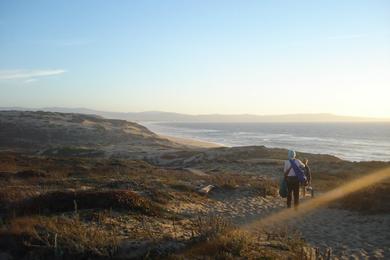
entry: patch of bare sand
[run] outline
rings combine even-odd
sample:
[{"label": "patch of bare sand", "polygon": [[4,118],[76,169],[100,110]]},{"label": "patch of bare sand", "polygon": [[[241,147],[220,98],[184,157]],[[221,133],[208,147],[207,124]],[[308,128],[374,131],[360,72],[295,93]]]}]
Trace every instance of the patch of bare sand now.
[{"label": "patch of bare sand", "polygon": [[187,170],[195,175],[200,176],[208,176],[210,175],[205,173],[205,172],[198,169],[190,168],[185,168],[185,170]]},{"label": "patch of bare sand", "polygon": [[[306,215],[285,222],[288,227],[301,233],[306,242],[315,248],[319,248],[320,252],[324,252],[330,247],[332,251],[332,259],[390,259],[390,214],[372,215],[363,215],[355,212],[337,209],[320,208]],[[285,199],[270,197],[265,197],[247,194],[240,195],[223,195],[213,206],[211,212],[222,215],[238,224],[242,224],[249,223],[255,219],[259,219],[279,211],[285,209]]]},{"label": "patch of bare sand", "polygon": [[307,242],[323,251],[327,248],[332,248],[333,254],[335,259],[390,259],[390,214],[372,215],[364,215],[354,212],[337,209],[322,208],[315,211],[292,222],[292,227],[296,228],[300,231]]},{"label": "patch of bare sand", "polygon": [[215,143],[198,140],[186,138],[176,137],[163,135],[159,135],[163,138],[167,139],[172,142],[187,146],[193,147],[206,148],[212,148],[223,147],[222,145]]},{"label": "patch of bare sand", "polygon": [[[390,259],[390,214],[372,215],[363,215],[355,212],[337,209],[319,208],[307,214],[284,222],[281,226],[300,232],[305,241],[314,248],[318,248],[322,252],[326,252],[330,247],[332,252],[332,259]],[[190,203],[180,205],[178,211],[192,214],[211,215],[220,215],[238,225],[244,225],[255,220],[261,219],[285,209],[286,199],[270,196],[264,197],[258,194],[248,191],[233,190],[229,192],[216,192],[211,194],[209,198],[202,203],[194,204]],[[309,196],[303,200],[310,200]]]}]

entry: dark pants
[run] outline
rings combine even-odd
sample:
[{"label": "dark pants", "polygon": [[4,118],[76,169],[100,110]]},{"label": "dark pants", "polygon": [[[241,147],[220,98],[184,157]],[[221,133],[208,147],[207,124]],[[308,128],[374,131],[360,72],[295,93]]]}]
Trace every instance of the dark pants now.
[{"label": "dark pants", "polygon": [[288,192],[287,201],[287,207],[290,208],[291,208],[292,193],[294,196],[294,207],[297,208],[299,204],[299,189],[300,185],[299,184],[298,177],[294,176],[287,176],[287,180],[286,178]]}]

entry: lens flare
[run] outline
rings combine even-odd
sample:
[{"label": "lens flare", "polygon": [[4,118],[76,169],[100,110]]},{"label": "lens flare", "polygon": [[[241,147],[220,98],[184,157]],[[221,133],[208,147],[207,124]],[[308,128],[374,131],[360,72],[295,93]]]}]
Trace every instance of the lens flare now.
[{"label": "lens flare", "polygon": [[299,206],[299,210],[285,209],[276,213],[250,223],[243,226],[240,228],[247,229],[251,229],[257,227],[262,227],[280,223],[287,220],[292,219],[300,215],[302,215],[335,201],[345,196],[384,180],[390,177],[390,168],[388,168],[366,175],[358,179],[352,181],[335,189],[321,195],[316,198],[307,201],[303,203]]},{"label": "lens flare", "polygon": [[[279,224],[285,223],[285,221],[290,220],[302,215],[333,202],[345,196],[380,182],[390,177],[390,168],[386,168],[364,176],[358,179],[351,181],[348,183],[337,188],[305,202],[300,205],[298,210],[288,209],[284,209],[275,213],[250,222],[230,231],[230,232],[234,232],[241,230],[249,233],[275,226]],[[201,248],[204,242],[196,245],[194,248]]]}]

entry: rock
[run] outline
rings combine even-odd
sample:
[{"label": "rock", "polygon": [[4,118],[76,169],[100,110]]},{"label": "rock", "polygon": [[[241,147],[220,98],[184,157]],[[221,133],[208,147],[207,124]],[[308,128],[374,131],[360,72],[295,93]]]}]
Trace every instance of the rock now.
[{"label": "rock", "polygon": [[198,190],[198,192],[204,195],[206,195],[210,193],[213,188],[214,190],[215,186],[213,185],[208,185]]}]

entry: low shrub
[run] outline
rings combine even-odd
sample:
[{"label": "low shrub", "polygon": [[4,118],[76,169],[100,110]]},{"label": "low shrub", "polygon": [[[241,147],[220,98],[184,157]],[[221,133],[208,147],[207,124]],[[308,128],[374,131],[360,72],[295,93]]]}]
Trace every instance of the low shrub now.
[{"label": "low shrub", "polygon": [[287,240],[285,238],[281,237],[271,241],[267,241],[263,238],[248,231],[237,229],[231,229],[233,230],[223,232],[216,236],[200,241],[191,247],[186,249],[180,254],[175,254],[171,256],[171,259],[310,259],[302,252],[305,245],[299,237]]},{"label": "low shrub", "polygon": [[52,259],[58,257],[68,258],[71,256],[78,258],[88,259],[88,257],[101,256],[112,256],[117,250],[119,239],[116,230],[108,230],[98,226],[88,225],[82,222],[78,218],[56,217],[40,217],[28,218],[25,217],[13,219],[10,223],[7,229],[0,231],[0,249],[8,252],[18,258],[22,258],[29,254],[27,259]]},{"label": "low shrub", "polygon": [[244,252],[247,251],[249,245],[251,241],[249,234],[242,231],[236,230],[234,231],[225,233],[206,241],[199,244],[188,250],[184,255],[190,258],[211,259],[231,259],[244,258],[245,256]]},{"label": "low shrub", "polygon": [[219,187],[223,189],[228,189],[226,190],[238,188],[241,182],[242,177],[231,174],[229,174],[225,173],[227,174],[222,174],[214,175],[212,178],[212,183],[216,185],[215,186]]},{"label": "low shrub", "polygon": [[263,180],[258,180],[252,181],[251,186],[259,192],[263,196],[276,196],[278,193],[278,184],[275,180],[265,179],[261,179]]},{"label": "low shrub", "polygon": [[44,178],[50,176],[47,172],[40,171],[34,170],[22,170],[24,171],[20,171],[15,174],[15,177],[22,178]]},{"label": "low shrub", "polygon": [[127,210],[135,211],[156,216],[160,211],[160,207],[147,199],[134,192],[127,190],[110,190],[104,191],[87,190],[83,191],[60,191],[48,192],[41,195],[29,198],[18,203],[15,208],[18,214],[26,214],[55,213],[86,209],[104,209]]},{"label": "low shrub", "polygon": [[25,200],[32,196],[36,196],[39,192],[35,189],[30,187],[17,187],[19,188],[11,187],[6,187],[1,189],[0,190],[0,215],[12,215],[17,212],[16,211],[16,205],[18,205],[20,201]]},{"label": "low shrub", "polygon": [[214,238],[233,229],[233,226],[231,222],[221,216],[217,215],[211,215],[209,216],[204,216],[206,217],[198,216],[196,219],[192,220],[192,233],[197,237],[201,239],[208,238],[206,239]]},{"label": "low shrub", "polygon": [[344,209],[357,211],[363,213],[369,214],[388,213],[390,212],[390,182],[385,183],[381,183],[367,188],[362,190],[355,193],[350,194],[343,198],[334,205],[334,207],[338,207]]},{"label": "low shrub", "polygon": [[69,157],[100,157],[104,156],[104,151],[89,148],[81,147],[60,147],[56,148],[51,148],[46,150],[42,152],[42,155],[47,156]]},{"label": "low shrub", "polygon": [[211,176],[210,182],[214,185],[220,188],[228,190],[245,187],[249,187],[254,189],[258,191],[262,196],[272,195],[272,196],[276,195],[278,185],[276,181],[275,181],[257,176],[243,174],[222,173],[216,174]]}]

